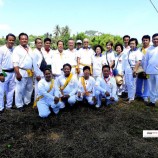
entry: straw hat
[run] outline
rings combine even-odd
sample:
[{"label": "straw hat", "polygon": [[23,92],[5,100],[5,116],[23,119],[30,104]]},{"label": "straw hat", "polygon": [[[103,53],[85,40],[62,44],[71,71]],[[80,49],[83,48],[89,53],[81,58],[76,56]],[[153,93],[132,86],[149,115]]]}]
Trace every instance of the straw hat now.
[{"label": "straw hat", "polygon": [[123,84],[123,77],[119,75],[117,75],[116,77],[115,75],[116,84],[120,86]]}]

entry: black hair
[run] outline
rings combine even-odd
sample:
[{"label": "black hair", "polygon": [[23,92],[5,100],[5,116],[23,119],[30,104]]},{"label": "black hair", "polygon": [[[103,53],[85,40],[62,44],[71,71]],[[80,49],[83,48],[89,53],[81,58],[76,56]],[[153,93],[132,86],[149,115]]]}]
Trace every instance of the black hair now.
[{"label": "black hair", "polygon": [[75,41],[74,40],[73,38],[69,38],[68,41],[71,40]]},{"label": "black hair", "polygon": [[115,52],[117,50],[115,49],[119,46],[120,46],[122,51],[123,51],[123,45],[121,43],[117,43],[114,48]]},{"label": "black hair", "polygon": [[41,40],[42,42],[42,39],[40,38],[36,38],[35,41],[35,45],[37,42],[37,40]]},{"label": "black hair", "polygon": [[144,35],[142,38],[142,42],[144,38],[145,39],[149,39],[150,42],[150,36],[148,35]]},{"label": "black hair", "polygon": [[94,48],[95,52],[98,46],[101,50],[101,54],[103,51],[103,47],[100,45],[96,45]]},{"label": "black hair", "polygon": [[136,38],[132,38],[130,39],[128,44],[130,44],[131,41],[135,41],[137,47],[138,43],[138,40]]},{"label": "black hair", "polygon": [[102,70],[102,72],[104,68],[108,68],[110,72],[110,66],[108,65],[103,65]]},{"label": "black hair", "polygon": [[47,70],[51,72],[52,73],[51,69],[47,67],[43,70],[44,75],[46,70],[47,72]]},{"label": "black hair", "polygon": [[21,36],[26,36],[28,40],[28,35],[25,33],[20,33],[18,37],[20,41]]},{"label": "black hair", "polygon": [[128,35],[124,35],[123,37],[123,41],[125,38],[129,38],[130,40],[130,36]]},{"label": "black hair", "polygon": [[71,71],[71,67],[72,68],[70,64],[67,63],[63,65],[63,70],[67,65],[70,69]]},{"label": "black hair", "polygon": [[83,69],[83,73],[85,70],[89,70],[90,72],[90,67],[88,66],[84,66]]},{"label": "black hair", "polygon": [[6,36],[6,40],[8,40],[9,36],[15,37],[14,38],[16,41],[16,38],[14,34],[10,33],[7,35]]},{"label": "black hair", "polygon": [[109,43],[110,44],[112,48],[113,46],[113,42],[112,41],[108,41],[107,43],[106,41],[106,47]]},{"label": "black hair", "polygon": [[64,46],[64,42],[62,40],[58,40],[57,43],[57,47],[60,41],[61,42],[62,42]]},{"label": "black hair", "polygon": [[51,44],[51,39],[49,38],[45,38],[44,41],[45,44],[48,40]]},{"label": "black hair", "polygon": [[153,38],[157,36],[158,36],[158,33],[156,33],[151,37]]}]

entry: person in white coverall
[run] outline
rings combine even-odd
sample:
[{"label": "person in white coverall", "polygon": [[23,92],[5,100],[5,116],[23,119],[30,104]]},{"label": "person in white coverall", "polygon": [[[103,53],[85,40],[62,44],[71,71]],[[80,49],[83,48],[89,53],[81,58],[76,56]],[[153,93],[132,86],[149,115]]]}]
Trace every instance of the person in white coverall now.
[{"label": "person in white coverall", "polygon": [[14,49],[13,54],[13,62],[15,73],[16,78],[15,81],[16,82],[15,89],[15,104],[16,106],[21,112],[24,111],[24,105],[28,105],[31,101],[31,97],[33,89],[33,61],[32,50],[28,45],[28,36],[26,33],[22,33],[19,35],[19,39],[20,45],[19,45]]},{"label": "person in white coverall", "polygon": [[8,34],[6,37],[6,44],[4,46],[0,47],[0,112],[1,114],[4,110],[4,94],[6,94],[6,106],[5,104],[6,109],[10,109],[12,108],[13,96],[15,88],[15,75],[12,60],[13,47],[16,39],[15,35],[11,34]]},{"label": "person in white coverall", "polygon": [[53,78],[52,80],[52,74],[50,69],[48,68],[47,67],[44,71],[44,78],[39,81],[38,84],[38,91],[37,102],[37,106],[39,114],[40,117],[45,118],[49,116],[51,112],[50,109],[51,107],[55,114],[58,114],[60,109],[64,108],[65,106],[60,100],[59,98],[60,94],[59,90],[57,86],[56,81],[55,82]]}]

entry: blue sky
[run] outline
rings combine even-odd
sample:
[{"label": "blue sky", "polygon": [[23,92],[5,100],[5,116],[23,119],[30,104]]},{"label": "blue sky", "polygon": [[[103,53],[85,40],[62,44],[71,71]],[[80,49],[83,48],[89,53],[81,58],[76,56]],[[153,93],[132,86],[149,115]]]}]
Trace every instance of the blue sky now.
[{"label": "blue sky", "polygon": [[[41,35],[47,32],[52,33],[55,26],[59,24],[61,27],[67,25],[70,27],[72,35],[78,32],[83,32],[87,30],[94,30],[106,33],[123,36],[124,34],[128,34],[132,37],[137,37],[140,42],[141,37],[145,34],[151,35],[158,32],[158,13],[154,9],[149,0],[99,0],[95,1],[89,0],[80,0],[76,1],[72,0],[57,0],[0,0],[0,37],[4,36],[8,33],[13,33],[17,35],[21,32],[25,32],[29,34]],[[152,0],[156,7],[158,8],[158,0]]]}]

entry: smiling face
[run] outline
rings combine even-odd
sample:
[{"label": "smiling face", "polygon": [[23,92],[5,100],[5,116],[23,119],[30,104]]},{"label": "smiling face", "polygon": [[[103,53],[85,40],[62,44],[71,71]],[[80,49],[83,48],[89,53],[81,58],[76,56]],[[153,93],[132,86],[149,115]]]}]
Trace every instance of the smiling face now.
[{"label": "smiling face", "polygon": [[58,42],[58,48],[59,52],[62,52],[64,47],[63,42],[59,41],[61,42]]},{"label": "smiling face", "polygon": [[99,55],[101,54],[101,49],[102,48],[98,47],[96,49],[96,54]]},{"label": "smiling face", "polygon": [[150,43],[150,40],[146,38],[143,38],[142,43],[144,48],[145,48],[149,47]]},{"label": "smiling face", "polygon": [[63,70],[66,77],[70,75],[71,70],[69,66],[65,66]]},{"label": "smiling face", "polygon": [[112,48],[111,44],[109,43],[106,45],[107,51],[110,51]]},{"label": "smiling face", "polygon": [[21,46],[22,45],[24,47],[26,47],[28,43],[28,37],[25,35],[21,35],[19,41]]},{"label": "smiling face", "polygon": [[50,70],[45,70],[44,75],[46,81],[49,82],[50,82],[52,78],[52,74]]},{"label": "smiling face", "polygon": [[38,39],[36,42],[36,44],[35,44],[37,49],[41,49],[42,47],[42,40]]},{"label": "smiling face", "polygon": [[8,38],[6,42],[6,44],[8,48],[12,48],[13,47],[15,42],[15,38],[12,36],[8,36]]},{"label": "smiling face", "polygon": [[84,48],[88,48],[89,43],[88,39],[84,39],[83,44]]},{"label": "smiling face", "polygon": [[134,40],[130,42],[129,45],[132,50],[134,50],[135,49],[137,45],[136,44],[136,40],[135,42]]},{"label": "smiling face", "polygon": [[156,36],[152,38],[153,45],[156,47],[158,46],[158,36]]},{"label": "smiling face", "polygon": [[89,78],[90,74],[90,70],[88,69],[86,69],[86,71],[85,69],[83,73],[85,78]]},{"label": "smiling face", "polygon": [[69,40],[68,42],[68,46],[70,50],[73,50],[74,48],[74,40]]},{"label": "smiling face", "polygon": [[120,54],[122,52],[122,48],[119,46],[117,46],[116,49],[117,54]]},{"label": "smiling face", "polygon": [[123,40],[125,46],[129,46],[128,45],[130,38],[129,37],[125,37]]},{"label": "smiling face", "polygon": [[51,42],[50,41],[46,41],[44,44],[44,48],[47,50],[49,50],[51,45]]},{"label": "smiling face", "polygon": [[101,72],[103,72],[103,76],[106,78],[108,78],[110,74],[110,72],[109,68],[106,67],[102,69],[104,70]]}]

